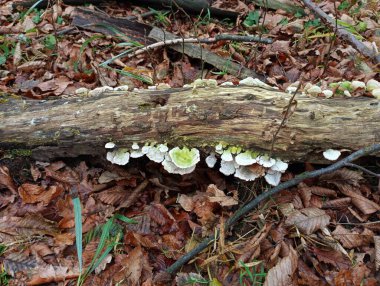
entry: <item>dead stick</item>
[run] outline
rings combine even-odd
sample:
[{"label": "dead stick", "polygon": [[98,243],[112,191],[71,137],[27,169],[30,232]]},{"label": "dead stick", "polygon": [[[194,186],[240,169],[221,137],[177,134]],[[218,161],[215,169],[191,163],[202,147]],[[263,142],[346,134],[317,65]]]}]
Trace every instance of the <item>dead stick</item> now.
[{"label": "dead stick", "polygon": [[262,38],[254,36],[246,36],[236,35],[222,34],[217,36],[214,38],[191,38],[183,39],[183,38],[164,41],[158,42],[147,46],[137,50],[127,55],[130,58],[138,55],[153,49],[164,46],[180,44],[187,43],[204,43],[209,44],[214,43],[218,41],[226,40],[244,42],[256,42],[261,43],[268,44],[272,43],[272,40],[268,38]]},{"label": "dead stick", "polygon": [[[264,200],[276,194],[282,190],[292,187],[307,179],[313,178],[333,172],[345,166],[349,163],[363,156],[380,151],[380,143],[377,143],[359,150],[355,152],[343,159],[325,168],[309,172],[305,172],[298,175],[293,179],[285,182],[261,194],[244,206],[234,213],[234,215],[227,220],[225,224],[225,230],[227,230],[241,218],[250,212]],[[217,230],[216,235],[210,236],[205,239],[193,249],[191,251],[184,255],[169,267],[166,269],[166,273],[173,274],[202,251],[208,247],[208,245],[219,237],[220,230]]]},{"label": "dead stick", "polygon": [[[351,33],[347,31],[343,26],[337,25],[337,29],[336,34],[341,38],[351,44],[358,52],[367,57],[375,61],[377,64],[380,63],[380,54],[375,51],[370,49],[360,41]],[[329,28],[336,29],[336,21],[329,16],[310,0],[302,0],[306,7],[307,7],[326,23],[331,27]]]}]

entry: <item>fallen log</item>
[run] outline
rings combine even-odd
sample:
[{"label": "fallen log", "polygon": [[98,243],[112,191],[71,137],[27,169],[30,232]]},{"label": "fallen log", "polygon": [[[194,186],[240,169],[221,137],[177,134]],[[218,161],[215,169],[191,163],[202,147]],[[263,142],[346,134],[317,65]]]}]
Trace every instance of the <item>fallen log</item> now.
[{"label": "fallen log", "polygon": [[[104,144],[112,140],[120,146],[130,147],[133,142],[165,142],[172,146],[184,146],[206,148],[220,142],[264,152],[270,152],[272,139],[281,122],[291,96],[282,92],[254,87],[241,86],[237,87],[213,87],[192,89],[144,90],[133,92],[107,92],[98,97],[73,97],[65,99],[37,101],[9,98],[0,105],[0,149],[29,148],[37,159],[46,159],[63,156],[77,156],[83,154],[105,154]],[[321,99],[297,94],[296,99],[297,106],[277,135],[272,155],[285,159],[317,162],[323,156],[318,152],[331,148],[338,149],[357,150],[366,145],[380,141],[380,101],[368,98],[336,99]]]}]

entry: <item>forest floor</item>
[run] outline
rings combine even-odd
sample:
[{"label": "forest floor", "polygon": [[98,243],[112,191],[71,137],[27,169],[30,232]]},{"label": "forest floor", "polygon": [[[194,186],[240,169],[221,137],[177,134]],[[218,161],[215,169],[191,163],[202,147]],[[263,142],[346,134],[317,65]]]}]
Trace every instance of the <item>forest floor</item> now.
[{"label": "forest floor", "polygon": [[[286,285],[379,285],[380,246],[380,160],[375,157],[364,158],[359,164],[368,170],[349,167],[304,182],[283,191],[266,201],[226,232],[222,232],[216,241],[186,264],[169,281],[164,271],[182,256],[198,245],[204,238],[214,234],[238,208],[272,187],[262,178],[249,183],[220,173],[217,167],[209,168],[202,161],[192,173],[181,176],[167,173],[161,165],[145,159],[135,159],[125,166],[113,165],[103,157],[60,158],[52,162],[33,161],[28,152],[0,150],[0,285]],[[226,59],[226,69],[217,69],[203,60],[195,59],[166,46],[133,56],[113,58],[128,50],[133,51],[145,45],[118,33],[101,33],[85,27],[79,28],[71,24],[79,8],[54,0],[45,8],[18,8],[14,1],[0,0],[0,102],[10,95],[19,95],[34,99],[50,99],[73,96],[79,88],[93,89],[100,86],[140,88],[161,84],[179,88],[199,78],[215,79],[219,84],[229,81],[237,85],[242,76],[227,73],[229,62],[233,62],[262,76],[267,83],[284,91],[291,86],[317,86],[332,93],[317,92],[317,97],[374,97],[372,92],[359,84],[380,79],[379,65],[365,57],[298,1],[288,1],[298,12],[291,12],[256,6],[250,1],[230,0],[213,2],[213,7],[240,13],[236,20],[217,18],[205,11],[201,14],[191,14],[183,9],[141,7],[119,1],[83,7],[110,17],[126,18],[163,29],[184,38],[210,38],[220,34],[251,35],[272,39],[273,43],[267,44],[223,40],[201,46]],[[318,6],[358,39],[370,48],[380,47],[380,5],[378,1],[326,1],[318,1]],[[284,182],[303,172],[318,169],[324,166],[304,162],[290,162],[289,168],[280,179]],[[351,85],[359,82],[358,88]]]}]

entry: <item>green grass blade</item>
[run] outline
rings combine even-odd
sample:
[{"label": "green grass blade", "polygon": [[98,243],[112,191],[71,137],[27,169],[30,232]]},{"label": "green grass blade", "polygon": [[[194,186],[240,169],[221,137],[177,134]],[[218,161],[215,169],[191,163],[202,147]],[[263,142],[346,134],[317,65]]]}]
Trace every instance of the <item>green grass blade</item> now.
[{"label": "green grass blade", "polygon": [[83,252],[82,243],[82,220],[81,205],[79,197],[75,197],[77,198],[73,198],[74,213],[75,225],[76,245],[78,260],[79,266],[79,270],[80,274],[82,273],[83,263],[82,256]]},{"label": "green grass blade", "polygon": [[137,221],[132,219],[120,214],[116,214],[115,213],[114,218],[129,224],[137,224]]}]

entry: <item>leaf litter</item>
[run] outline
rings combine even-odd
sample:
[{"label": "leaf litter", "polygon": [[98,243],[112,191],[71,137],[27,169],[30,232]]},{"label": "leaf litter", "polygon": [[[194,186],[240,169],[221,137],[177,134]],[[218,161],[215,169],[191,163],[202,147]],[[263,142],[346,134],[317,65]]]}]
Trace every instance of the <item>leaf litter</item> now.
[{"label": "leaf litter", "polygon": [[[83,261],[85,267],[91,265],[106,225],[117,214],[133,219],[133,224],[116,219],[108,230],[108,237],[101,252],[112,246],[110,251],[89,275],[82,285],[205,285],[308,285],[377,285],[380,260],[379,218],[380,198],[374,185],[358,171],[343,169],[284,191],[262,205],[234,227],[232,232],[222,234],[219,240],[182,269],[173,280],[165,281],[164,270],[181,256],[198,245],[202,238],[214,233],[248,197],[262,191],[264,183],[245,185],[205,168],[183,177],[167,174],[155,164],[122,168],[109,165],[95,166],[89,160],[78,162],[65,159],[50,163],[30,162],[27,178],[18,177],[21,170],[2,163],[0,167],[0,261],[9,285],[41,285],[45,283],[64,285],[80,276],[76,257],[72,186],[76,184],[82,207]],[[117,67],[129,73],[152,78],[155,84],[166,82],[177,88],[202,76],[222,81],[238,82],[239,78],[208,67],[202,69],[197,61],[165,48],[132,58],[116,60],[110,70],[99,65],[125,50],[123,39],[86,30],[57,34],[69,27],[76,8],[68,5],[56,4],[44,10],[35,9],[21,21],[16,18],[10,6],[13,1],[0,1],[0,14],[1,32],[0,87],[2,92],[20,94],[38,99],[72,94],[79,87],[93,88],[100,85],[142,87],[147,85],[134,77],[127,77],[115,71]],[[267,37],[273,37],[277,40],[268,46],[228,42],[217,43],[204,47],[265,75],[269,83],[284,90],[303,75],[305,80],[326,88],[332,83],[347,80],[367,81],[370,77],[379,79],[376,66],[365,59],[346,43],[337,39],[332,48],[327,28],[311,16],[307,18],[282,11],[260,10],[248,1],[214,1],[214,7],[232,9],[245,15],[258,10],[259,18],[252,14],[247,22],[225,23],[200,17],[170,13],[163,18],[152,16],[145,18],[139,17],[148,9],[120,4],[106,4],[103,8],[108,15],[119,17],[138,15],[140,21],[157,25],[183,36],[212,37],[219,33],[233,33],[242,29],[246,32],[258,32]],[[338,1],[338,13],[345,22],[367,26],[366,30],[355,30],[369,43],[378,43],[379,20],[370,13],[379,9],[375,1],[368,1],[368,6],[360,10],[355,2],[345,10],[346,1]],[[318,3],[327,13],[336,13],[331,1]],[[355,96],[372,96],[359,90],[351,93]],[[290,178],[296,174],[289,170],[284,176]]]}]

